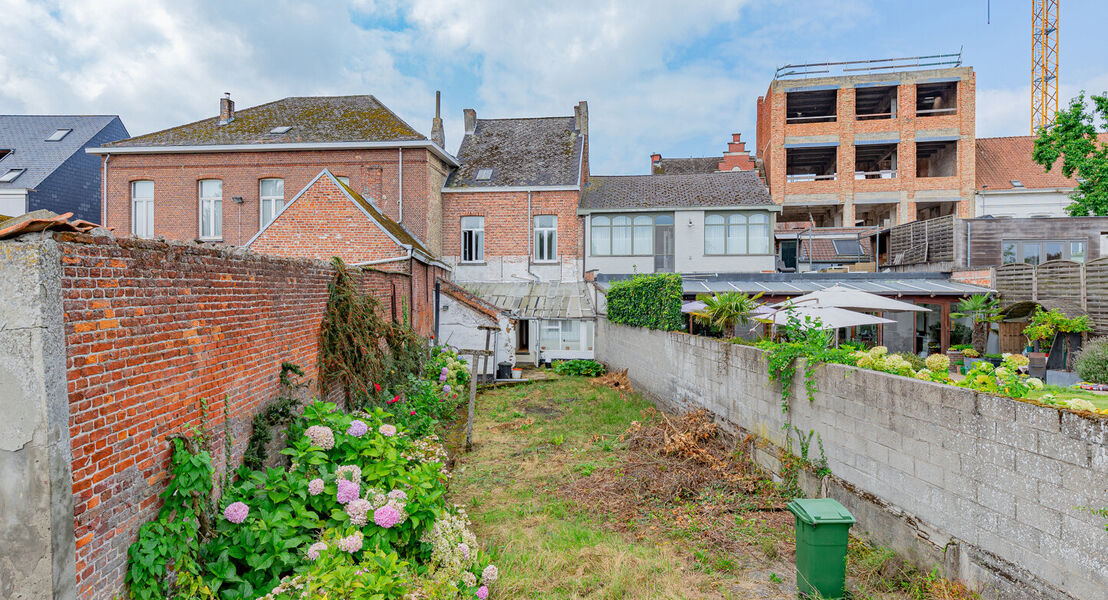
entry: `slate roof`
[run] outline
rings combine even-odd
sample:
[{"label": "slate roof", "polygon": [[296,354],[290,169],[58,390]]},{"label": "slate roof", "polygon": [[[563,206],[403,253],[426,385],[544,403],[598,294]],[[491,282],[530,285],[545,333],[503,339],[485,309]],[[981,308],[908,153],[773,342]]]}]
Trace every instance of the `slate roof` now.
[{"label": "slate roof", "polygon": [[[292,97],[248,108],[236,110],[232,122],[220,126],[218,115],[192,123],[107,144],[103,147],[188,146],[297,143],[412,141],[422,141],[427,139],[371,95]],[[270,134],[272,129],[284,126],[292,127],[286,134]]]},{"label": "slate roof", "polygon": [[[456,158],[461,166],[452,173],[445,186],[447,189],[454,188],[565,186],[576,186],[580,180],[584,137],[575,128],[574,117],[556,117],[503,119],[477,119],[474,133],[464,135]],[[491,178],[478,181],[477,176],[481,169],[492,169]]]},{"label": "slate roof", "polygon": [[[1011,136],[1011,137],[977,138],[976,142],[975,171],[976,186],[978,190],[986,189],[990,191],[1019,189],[1011,185],[1011,180],[1019,180],[1028,189],[1074,188],[1077,184],[1076,180],[1064,177],[1061,171],[1061,157],[1049,173],[1040,165],[1032,160],[1033,143],[1036,136]],[[1101,143],[1108,142],[1108,134],[1101,133],[1097,136]]]},{"label": "slate roof", "polygon": [[481,298],[517,318],[530,319],[595,319],[596,313],[591,303],[589,293],[584,282],[565,283],[561,282],[459,282],[458,284]]},{"label": "slate roof", "polygon": [[662,157],[658,162],[652,165],[652,174],[656,175],[667,174],[671,175],[703,173],[713,173],[718,171],[719,164],[721,160],[720,157],[701,157],[679,158],[668,158]]},{"label": "slate roof", "polygon": [[739,171],[706,174],[618,176],[591,176],[582,196],[579,210],[588,211],[623,209],[746,206],[775,206],[768,189],[754,171]]},{"label": "slate roof", "polygon": [[[12,182],[0,182],[0,189],[34,189],[71,157],[80,151],[96,135],[119,117],[111,115],[85,116],[51,115],[0,115],[0,155],[4,149],[12,151],[0,159],[0,176],[13,168],[27,169]],[[56,142],[44,141],[58,129],[73,129],[64,138]]]}]

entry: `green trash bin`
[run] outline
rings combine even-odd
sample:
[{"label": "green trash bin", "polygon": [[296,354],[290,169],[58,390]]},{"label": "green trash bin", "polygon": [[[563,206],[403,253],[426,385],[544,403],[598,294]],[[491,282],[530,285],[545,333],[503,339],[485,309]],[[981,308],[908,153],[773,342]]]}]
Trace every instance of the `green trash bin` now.
[{"label": "green trash bin", "polygon": [[850,527],[856,522],[852,514],[842,505],[833,498],[817,499],[795,499],[786,506],[796,516],[796,554],[797,586],[800,596],[827,599],[838,599],[844,597],[846,557]]}]

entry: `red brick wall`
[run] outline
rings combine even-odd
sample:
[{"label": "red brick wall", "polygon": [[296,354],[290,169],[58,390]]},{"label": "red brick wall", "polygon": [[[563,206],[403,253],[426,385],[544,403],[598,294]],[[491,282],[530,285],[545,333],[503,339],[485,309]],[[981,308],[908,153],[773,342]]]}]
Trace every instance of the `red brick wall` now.
[{"label": "red brick wall", "polygon": [[[348,176],[353,189],[372,199],[394,220],[399,220],[400,180],[399,149],[373,150],[278,151],[171,154],[113,154],[107,163],[105,225],[115,229],[116,236],[130,236],[132,229],[130,181],[145,179],[154,180],[154,234],[173,240],[194,240],[199,234],[198,180],[220,178],[223,182],[223,243],[242,245],[256,233],[260,225],[259,180],[276,177],[285,179],[285,199],[289,201],[326,167],[336,176]],[[404,224],[434,252],[438,252],[437,210],[446,169],[442,161],[426,150],[410,148],[403,151],[403,176]],[[243,198],[242,205],[232,202],[235,195]]]},{"label": "red brick wall", "polygon": [[[217,248],[170,244],[136,239],[96,240],[79,234],[58,234],[63,264],[62,283],[66,326],[78,593],[80,599],[106,599],[122,594],[127,552],[141,524],[155,517],[166,478],[169,455],[168,435],[185,432],[201,424],[200,398],[208,399],[215,462],[223,469],[224,404],[226,399],[233,442],[232,465],[240,465],[252,417],[278,393],[278,374],[282,361],[294,361],[315,377],[318,328],[334,271],[319,261],[281,259]],[[398,313],[411,294],[416,294],[415,324],[427,334],[433,322],[433,292],[425,288],[435,275],[416,262],[414,277],[405,273],[363,272],[360,281],[382,301],[382,310]]]},{"label": "red brick wall", "polygon": [[485,216],[485,256],[527,256],[533,218],[539,215],[558,215],[558,256],[581,259],[583,250],[580,218],[576,213],[580,195],[579,191],[551,191],[547,192],[533,192],[531,196],[531,220],[528,219],[528,192],[477,192],[444,194],[443,225],[443,257],[460,257],[460,221],[462,216]]}]

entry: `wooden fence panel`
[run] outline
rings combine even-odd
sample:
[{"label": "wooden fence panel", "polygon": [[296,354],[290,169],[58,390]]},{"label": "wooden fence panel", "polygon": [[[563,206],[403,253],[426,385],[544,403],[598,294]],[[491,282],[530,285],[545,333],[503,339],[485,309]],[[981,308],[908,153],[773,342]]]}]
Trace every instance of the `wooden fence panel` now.
[{"label": "wooden fence panel", "polygon": [[1008,306],[1017,302],[1033,300],[1033,291],[1035,275],[1035,266],[1019,263],[1017,264],[1009,264],[997,267],[995,277],[997,290],[1000,296],[1002,306]]},{"label": "wooden fence panel", "polygon": [[1085,279],[1087,311],[1094,324],[1094,333],[1098,335],[1108,335],[1108,257],[1090,261],[1085,267],[1086,275]]}]

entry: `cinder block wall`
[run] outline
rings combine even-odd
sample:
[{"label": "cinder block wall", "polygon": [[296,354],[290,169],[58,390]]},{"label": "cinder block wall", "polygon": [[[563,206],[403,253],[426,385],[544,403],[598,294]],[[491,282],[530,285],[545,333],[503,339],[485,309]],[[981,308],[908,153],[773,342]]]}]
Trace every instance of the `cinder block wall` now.
[{"label": "cinder block wall", "polygon": [[[1103,519],[1077,507],[1108,508],[1108,420],[942,385],[839,365],[822,365],[817,372],[815,401],[806,400],[801,373],[797,375],[789,412],[783,412],[780,390],[768,377],[762,351],[689,334],[624,327],[600,320],[596,338],[596,357],[614,368],[627,368],[635,388],[672,407],[705,407],[730,429],[757,434],[782,448],[787,424],[820,434],[833,475],[828,482],[808,481],[807,488],[816,493],[821,483],[860,518],[856,531],[865,531],[879,543],[893,547],[928,567],[938,565],[950,576],[987,591],[984,597],[1100,599],[1108,587],[1108,533]],[[758,453],[765,464],[775,467],[772,453]]]},{"label": "cinder block wall", "polygon": [[[0,426],[0,467],[4,466],[4,450],[29,436],[33,441],[10,467],[34,471],[34,477],[16,477],[0,496],[0,520],[28,521],[15,553],[40,566],[18,579],[14,597],[106,599],[122,595],[128,549],[140,525],[157,515],[171,453],[166,438],[202,426],[201,399],[207,399],[214,462],[220,472],[225,468],[222,448],[227,430],[232,438],[231,468],[239,466],[254,415],[277,396],[280,365],[286,360],[302,366],[313,381],[316,377],[318,332],[334,271],[327,262],[264,256],[239,249],[60,233],[52,236],[35,233],[0,244],[0,376],[9,371],[26,379],[19,403],[26,422],[12,433]],[[415,328],[428,336],[433,326],[433,273],[418,262],[413,272],[360,271],[360,285],[380,300],[383,314],[397,316],[415,300]],[[7,379],[0,386],[0,407],[8,406]],[[27,343],[5,350],[3,341],[9,338]],[[49,520],[50,507],[66,512],[64,517]],[[40,513],[31,520],[19,516],[23,508]],[[0,575],[4,574],[6,543],[0,550]],[[9,491],[22,501],[3,502]],[[40,467],[23,464],[33,457]]]}]

